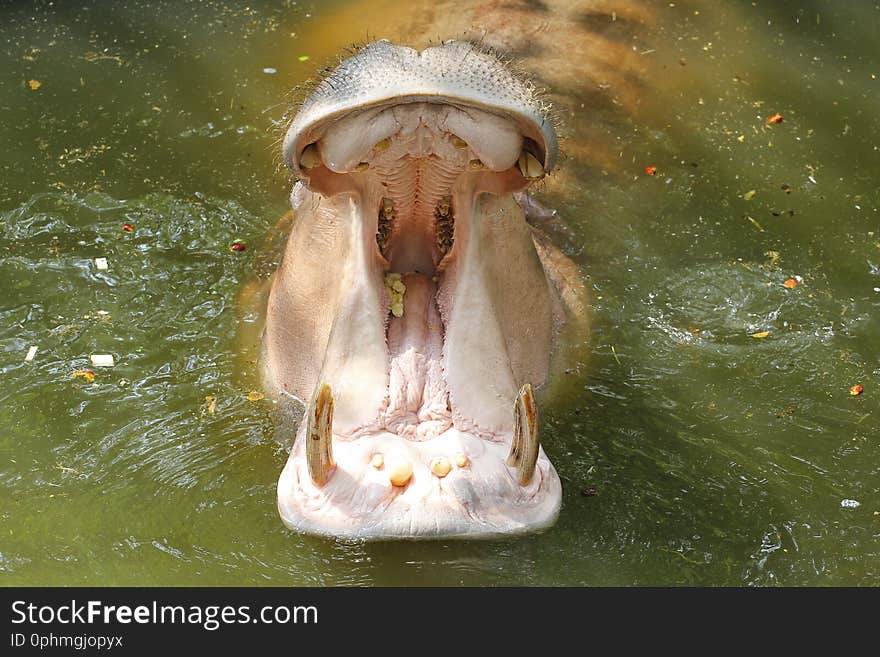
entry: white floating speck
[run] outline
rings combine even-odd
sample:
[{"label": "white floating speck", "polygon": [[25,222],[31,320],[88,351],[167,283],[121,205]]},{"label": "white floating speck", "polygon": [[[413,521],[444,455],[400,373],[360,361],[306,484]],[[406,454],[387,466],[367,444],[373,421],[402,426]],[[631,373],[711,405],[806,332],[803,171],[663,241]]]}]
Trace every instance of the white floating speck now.
[{"label": "white floating speck", "polygon": [[96,367],[114,367],[114,357],[109,354],[92,354],[90,358],[92,365]]},{"label": "white floating speck", "polygon": [[94,259],[96,269],[101,270],[108,270],[108,262],[106,258],[100,257]]},{"label": "white floating speck", "polygon": [[269,67],[263,69],[263,73],[268,74],[273,74],[277,73],[277,69]]},{"label": "white floating speck", "polygon": [[31,346],[28,351],[26,356],[25,357],[25,362],[29,362],[33,361],[37,352],[37,347],[35,346]]},{"label": "white floating speck", "polygon": [[109,312],[104,310],[99,310],[95,312],[97,313],[96,314],[103,317],[109,315]]},{"label": "white floating speck", "polygon": [[860,502],[856,500],[852,499],[844,499],[840,503],[842,508],[856,508],[860,506]]},{"label": "white floating speck", "polygon": [[810,176],[809,174],[808,179],[811,183],[815,185],[817,182],[815,178],[811,175]]},{"label": "white floating speck", "polygon": [[874,286],[873,291],[876,292],[880,293],[880,287],[875,287]]}]

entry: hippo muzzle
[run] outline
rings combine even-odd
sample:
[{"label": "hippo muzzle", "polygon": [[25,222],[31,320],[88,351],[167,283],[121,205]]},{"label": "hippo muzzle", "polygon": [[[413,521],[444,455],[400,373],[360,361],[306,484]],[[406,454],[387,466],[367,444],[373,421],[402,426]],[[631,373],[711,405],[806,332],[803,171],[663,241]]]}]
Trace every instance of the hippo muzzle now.
[{"label": "hippo muzzle", "polygon": [[561,501],[561,483],[540,445],[534,389],[546,379],[554,336],[563,314],[516,195],[553,168],[557,142],[545,108],[532,87],[493,55],[465,42],[449,42],[420,51],[379,41],[342,62],[303,102],[284,139],[284,160],[298,179],[291,196],[296,218],[282,262],[272,281],[263,342],[263,368],[268,387],[279,395],[301,399],[306,411],[278,485],[278,509],[285,524],[296,531],[351,538],[488,537],[543,529],[556,521]]}]

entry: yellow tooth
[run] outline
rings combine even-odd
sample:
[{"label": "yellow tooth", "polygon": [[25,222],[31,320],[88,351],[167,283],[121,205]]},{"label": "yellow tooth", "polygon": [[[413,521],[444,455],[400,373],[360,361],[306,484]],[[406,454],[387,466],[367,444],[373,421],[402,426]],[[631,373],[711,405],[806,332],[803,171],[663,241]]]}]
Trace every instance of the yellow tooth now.
[{"label": "yellow tooth", "polygon": [[534,474],[540,446],[538,432],[538,412],[530,384],[526,383],[522,386],[514,403],[514,436],[507,462],[508,466],[516,469],[520,485],[525,486],[530,482]]},{"label": "yellow tooth", "polygon": [[389,137],[377,142],[374,146],[374,150],[378,151],[382,151],[387,150],[390,146],[392,142],[391,138]]},{"label": "yellow tooth", "polygon": [[413,471],[412,464],[405,458],[397,456],[398,457],[389,457],[385,465],[389,478],[390,482],[393,486],[400,487],[406,486],[412,477]]},{"label": "yellow tooth", "polygon": [[335,465],[332,453],[333,398],[330,386],[323,382],[317,387],[308,411],[308,422],[306,438],[306,459],[310,476],[314,484],[319,487],[323,486],[327,481]]},{"label": "yellow tooth", "polygon": [[452,468],[450,461],[444,457],[440,456],[432,459],[430,466],[432,473],[439,478],[442,478],[449,474]]},{"label": "yellow tooth", "polygon": [[469,460],[466,454],[460,453],[456,456],[456,460],[455,462],[457,467],[462,468],[467,467],[469,463]]},{"label": "yellow tooth", "polygon": [[367,171],[369,168],[369,163],[365,162],[361,162],[355,167],[355,171],[360,172]]},{"label": "yellow tooth", "polygon": [[468,144],[466,142],[456,135],[452,135],[451,140],[452,145],[457,149],[462,149],[467,148]]},{"label": "yellow tooth", "polygon": [[469,168],[473,170],[479,170],[484,168],[484,164],[481,160],[477,159],[471,159],[468,164]]},{"label": "yellow tooth", "polygon": [[544,175],[544,171],[543,167],[537,159],[529,152],[523,151],[517,163],[518,168],[524,177],[528,179],[536,179],[540,178]]},{"label": "yellow tooth", "polygon": [[321,166],[322,162],[320,154],[318,150],[317,143],[312,143],[305,148],[301,153],[300,158],[300,167],[304,169],[312,169]]},{"label": "yellow tooth", "polygon": [[384,464],[384,458],[381,453],[377,453],[373,455],[371,461],[371,465],[376,469],[381,469]]}]

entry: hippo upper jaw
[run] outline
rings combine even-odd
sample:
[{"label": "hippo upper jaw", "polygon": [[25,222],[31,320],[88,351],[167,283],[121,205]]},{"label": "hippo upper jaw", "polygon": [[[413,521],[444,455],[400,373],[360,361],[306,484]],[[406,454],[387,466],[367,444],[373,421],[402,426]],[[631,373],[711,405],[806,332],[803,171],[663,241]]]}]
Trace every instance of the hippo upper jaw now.
[{"label": "hippo upper jaw", "polygon": [[[278,484],[278,509],[286,525],[301,532],[357,538],[487,537],[537,530],[554,523],[561,503],[561,483],[539,443],[537,407],[531,390],[546,378],[553,334],[560,312],[519,204],[512,198],[555,159],[555,141],[530,91],[493,57],[457,42],[419,52],[379,42],[342,64],[303,105],[285,138],[285,156],[301,180],[292,193],[297,219],[270,295],[264,344],[264,371],[271,387],[307,401],[306,415]],[[398,93],[363,77],[365,69],[384,73]]]}]

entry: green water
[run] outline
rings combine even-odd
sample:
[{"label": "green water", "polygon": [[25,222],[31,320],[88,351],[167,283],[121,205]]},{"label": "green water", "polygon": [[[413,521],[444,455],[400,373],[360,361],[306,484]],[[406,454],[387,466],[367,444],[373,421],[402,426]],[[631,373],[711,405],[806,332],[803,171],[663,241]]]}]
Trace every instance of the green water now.
[{"label": "green water", "polygon": [[[253,360],[240,355],[239,328],[259,319],[235,305],[242,286],[273,264],[263,245],[286,206],[290,181],[278,165],[278,127],[287,109],[287,92],[358,35],[359,26],[334,31],[331,12],[343,3],[65,3],[11,3],[0,8],[0,523],[0,585],[319,585],[323,584],[880,585],[880,200],[880,61],[876,46],[880,9],[874,2],[828,2],[648,3],[652,17],[636,34],[645,49],[642,102],[633,109],[602,101],[563,119],[563,132],[574,140],[588,125],[615,145],[613,170],[569,156],[561,165],[573,185],[546,189],[542,200],[559,208],[564,227],[553,228],[564,250],[580,264],[592,295],[591,334],[572,336],[571,354],[543,396],[543,442],[566,487],[558,524],[544,534],[493,542],[349,544],[298,536],[284,529],[275,510],[275,484],[287,455],[275,437],[270,401],[246,399],[257,385]],[[91,368],[93,353],[114,354],[114,369]],[[95,369],[94,384],[70,376],[79,369]],[[769,127],[764,119],[777,111],[785,121]],[[109,270],[96,270],[94,257],[108,258]],[[229,251],[236,239],[249,245],[245,252]],[[30,345],[39,348],[33,362],[23,362]]]}]

